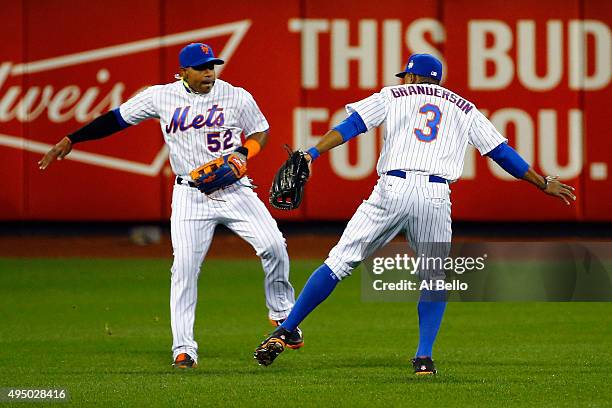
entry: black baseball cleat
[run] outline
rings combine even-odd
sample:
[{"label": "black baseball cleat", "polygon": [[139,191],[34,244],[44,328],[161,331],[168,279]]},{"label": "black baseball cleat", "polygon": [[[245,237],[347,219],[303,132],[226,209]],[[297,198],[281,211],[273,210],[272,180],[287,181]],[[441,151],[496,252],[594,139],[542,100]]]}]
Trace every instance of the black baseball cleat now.
[{"label": "black baseball cleat", "polygon": [[180,353],[176,358],[173,364],[173,367],[183,369],[193,368],[197,368],[197,364],[193,358],[187,354],[185,353]]},{"label": "black baseball cleat", "polygon": [[435,368],[434,361],[429,357],[415,357],[412,361],[413,366],[415,375],[435,375],[437,371]]},{"label": "black baseball cleat", "polygon": [[278,327],[274,332],[267,337],[257,348],[254,353],[254,357],[260,365],[266,366],[271,365],[278,355],[282,353],[287,345],[287,339],[293,334],[282,327]]},{"label": "black baseball cleat", "polygon": [[[294,331],[290,333],[285,342],[286,347],[292,349],[298,349],[304,346],[303,334],[300,328],[296,327]],[[275,327],[279,327],[286,319],[278,320],[273,320],[269,319],[270,323]]]}]

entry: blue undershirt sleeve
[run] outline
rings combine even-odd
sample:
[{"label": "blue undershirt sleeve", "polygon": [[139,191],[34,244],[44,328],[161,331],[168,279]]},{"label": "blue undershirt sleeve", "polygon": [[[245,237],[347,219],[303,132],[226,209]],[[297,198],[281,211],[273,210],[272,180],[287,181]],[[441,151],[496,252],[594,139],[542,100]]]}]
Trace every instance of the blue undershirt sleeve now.
[{"label": "blue undershirt sleeve", "polygon": [[502,143],[486,154],[489,157],[507,172],[518,179],[522,179],[529,168],[529,164],[511,147],[506,143]]},{"label": "blue undershirt sleeve", "polygon": [[349,116],[342,122],[333,128],[341,134],[344,142],[346,142],[351,139],[358,135],[367,131],[367,128],[362,118],[357,112],[354,112]]},{"label": "blue undershirt sleeve", "polygon": [[120,110],[119,108],[116,108],[112,110],[113,113],[117,119],[117,121],[122,129],[126,128],[130,126],[123,118],[121,115]]}]

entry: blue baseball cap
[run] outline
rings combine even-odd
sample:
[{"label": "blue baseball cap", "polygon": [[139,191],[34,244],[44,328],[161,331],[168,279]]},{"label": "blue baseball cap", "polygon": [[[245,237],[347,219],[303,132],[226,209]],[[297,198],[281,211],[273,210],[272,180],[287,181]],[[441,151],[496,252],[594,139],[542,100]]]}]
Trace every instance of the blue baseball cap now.
[{"label": "blue baseball cap", "polygon": [[442,62],[430,54],[414,54],[409,57],[405,70],[395,75],[397,77],[402,78],[408,73],[440,80],[442,79]]},{"label": "blue baseball cap", "polygon": [[181,68],[193,67],[209,63],[217,65],[224,64],[224,61],[214,56],[212,48],[206,44],[200,43],[191,43],[182,49],[179,54],[179,64]]}]

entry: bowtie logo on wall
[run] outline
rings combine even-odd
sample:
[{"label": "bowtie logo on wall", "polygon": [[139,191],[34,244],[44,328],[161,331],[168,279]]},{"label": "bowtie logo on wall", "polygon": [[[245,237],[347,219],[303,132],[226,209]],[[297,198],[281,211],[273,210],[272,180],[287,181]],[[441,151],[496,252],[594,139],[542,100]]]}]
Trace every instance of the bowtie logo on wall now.
[{"label": "bowtie logo on wall", "polygon": [[[126,57],[158,48],[181,45],[191,41],[203,41],[218,37],[229,36],[229,39],[218,56],[228,62],[251,26],[251,20],[241,20],[213,26],[120,44],[116,44],[104,47],[46,59],[15,64],[11,61],[0,61],[0,88],[10,78],[24,75],[31,76],[41,72],[47,74],[51,71],[80,64],[97,63],[100,67],[97,78],[99,83],[105,83],[110,88],[114,88],[108,81],[110,73],[104,66],[103,60]],[[168,148],[164,145],[150,163],[143,162],[75,149],[66,159],[86,164],[152,177],[159,174],[168,157]],[[36,136],[28,138],[18,135],[10,135],[0,131],[0,150],[4,147],[45,154],[53,145],[37,140]],[[31,89],[22,91],[22,95],[41,95],[42,89],[59,90],[48,96],[48,104],[62,103],[62,93],[67,89],[77,88],[79,95],[86,95],[89,91],[80,89],[78,84],[69,84],[67,88],[60,88],[54,84],[44,85],[32,85]],[[21,122],[49,121],[59,123],[74,119],[74,113],[70,116],[64,115],[57,120],[45,114],[47,110],[41,108],[36,115],[32,114],[16,116],[13,120]],[[13,95],[0,89],[0,103]],[[86,97],[74,103],[76,107],[87,103]],[[203,47],[202,51],[210,53],[210,47]],[[220,66],[216,70],[218,75],[224,66]],[[59,73],[56,78],[64,78]],[[76,108],[72,111],[80,110]]]}]

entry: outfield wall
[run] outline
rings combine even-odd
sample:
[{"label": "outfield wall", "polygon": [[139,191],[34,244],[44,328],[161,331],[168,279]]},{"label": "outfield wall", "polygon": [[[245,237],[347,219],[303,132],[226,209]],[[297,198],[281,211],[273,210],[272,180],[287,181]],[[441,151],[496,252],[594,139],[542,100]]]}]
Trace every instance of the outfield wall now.
[{"label": "outfield wall", "polygon": [[[508,178],[498,166],[469,149],[463,178],[453,186],[453,217],[458,220],[612,220],[612,181],[607,168],[612,164],[609,98],[612,72],[612,1],[563,1],[443,0],[414,3],[403,1],[225,1],[214,5],[200,1],[136,0],[75,3],[67,0],[2,2],[3,23],[0,32],[0,118],[0,220],[163,220],[169,218],[172,177],[158,124],[151,121],[104,140],[77,146],[70,159],[41,173],[36,164],[42,153],[67,133],[149,85],[171,81],[177,70],[177,53],[186,42],[205,41],[227,62],[219,76],[252,92],[271,125],[270,142],[264,151],[248,165],[265,201],[273,174],[287,155],[280,146],[308,147],[329,128],[344,118],[343,104],[371,95],[381,87],[398,83],[394,76],[411,52],[430,52],[444,59],[446,79],[443,84],[476,103],[509,138],[512,145],[541,172],[557,175],[577,188],[579,200],[570,208],[527,185]],[[273,211],[275,218],[288,219],[339,220],[348,218],[373,187],[381,134],[374,132],[359,137],[318,160],[303,206],[293,213]]]}]

